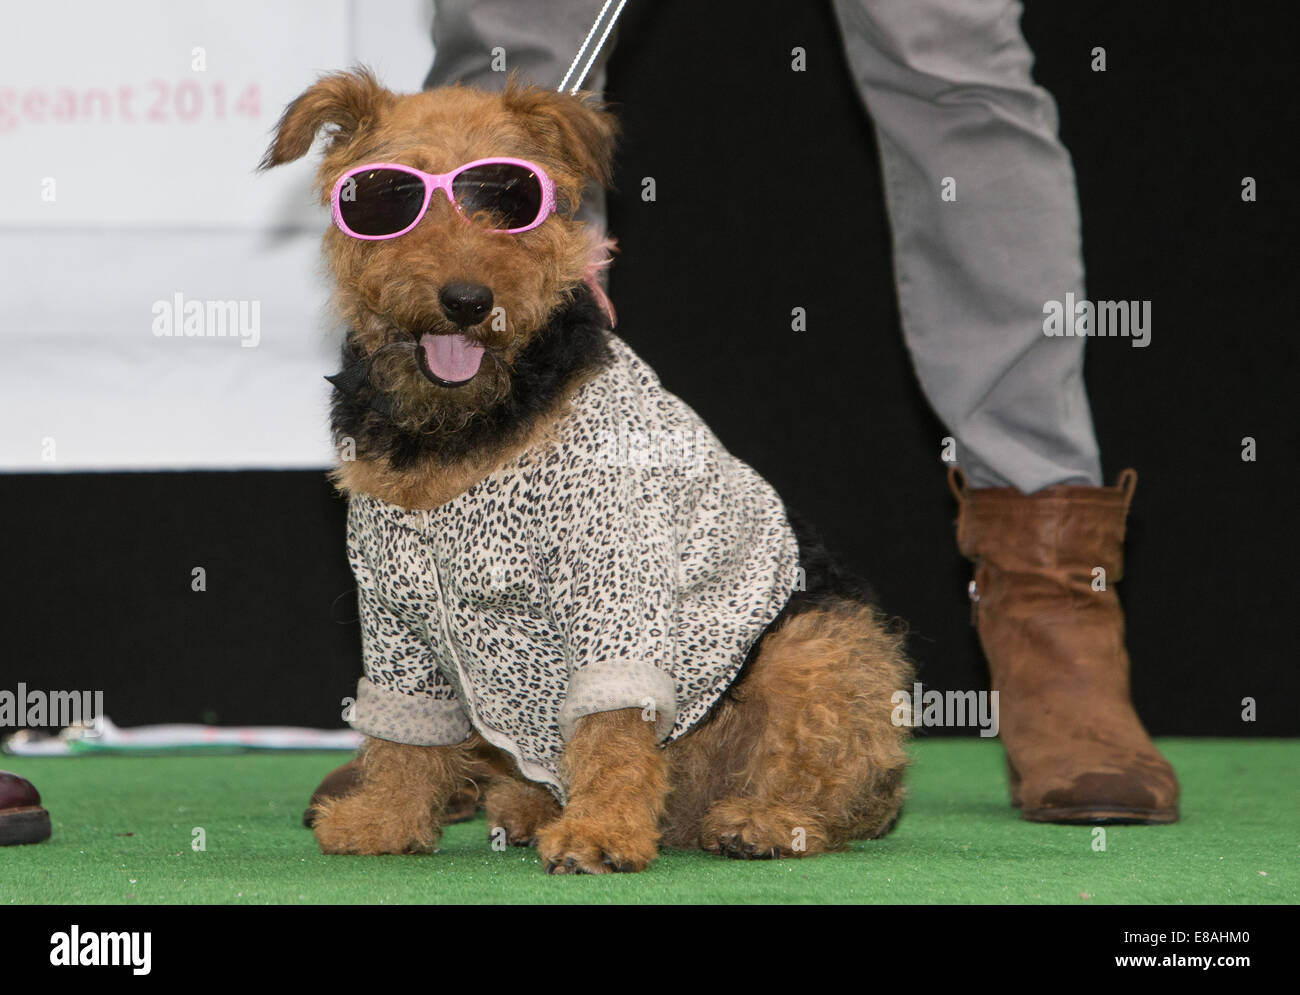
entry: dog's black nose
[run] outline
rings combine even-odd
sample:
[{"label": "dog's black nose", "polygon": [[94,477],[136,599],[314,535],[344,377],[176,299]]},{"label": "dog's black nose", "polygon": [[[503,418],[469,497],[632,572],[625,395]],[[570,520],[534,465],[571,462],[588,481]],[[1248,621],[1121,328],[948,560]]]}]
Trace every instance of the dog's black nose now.
[{"label": "dog's black nose", "polygon": [[448,319],[462,327],[474,324],[482,320],[492,307],[493,299],[492,291],[488,287],[478,284],[463,282],[456,282],[445,285],[439,292],[439,297],[444,313]]}]

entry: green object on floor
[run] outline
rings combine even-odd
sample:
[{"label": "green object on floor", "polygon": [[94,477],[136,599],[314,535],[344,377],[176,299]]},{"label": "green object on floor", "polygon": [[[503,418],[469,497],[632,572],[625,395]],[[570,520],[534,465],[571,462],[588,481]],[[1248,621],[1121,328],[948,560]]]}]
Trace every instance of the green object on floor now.
[{"label": "green object on floor", "polygon": [[483,818],[447,828],[437,855],[329,858],[319,854],[310,831],[300,826],[301,811],[319,779],[347,756],[334,753],[223,756],[22,758],[0,756],[0,764],[34,781],[53,817],[53,838],[44,844],[0,849],[0,904],[67,903],[1063,903],[1257,904],[1298,902],[1300,892],[1300,740],[1162,740],[1160,745],[1177,769],[1183,786],[1183,822],[1159,827],[1105,826],[1104,851],[1093,827],[1022,823],[1007,803],[1000,746],[991,741],[930,739],[914,743],[909,797],[900,826],[885,840],[855,842],[847,852],[803,860],[740,862],[696,852],[666,851],[645,874],[589,877],[545,876],[533,849],[492,850]]}]

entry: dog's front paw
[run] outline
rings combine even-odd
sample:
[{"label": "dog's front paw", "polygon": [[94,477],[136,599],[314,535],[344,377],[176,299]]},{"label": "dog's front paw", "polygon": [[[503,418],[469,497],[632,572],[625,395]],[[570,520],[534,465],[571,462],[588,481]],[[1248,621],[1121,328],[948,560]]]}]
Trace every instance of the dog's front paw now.
[{"label": "dog's front paw", "polygon": [[803,816],[786,806],[762,803],[749,798],[729,798],[718,802],[710,808],[701,825],[700,846],[706,851],[737,859],[768,859],[801,856],[823,852],[827,849],[827,842],[819,822]]},{"label": "dog's front paw", "polygon": [[653,824],[637,826],[605,816],[594,816],[566,811],[558,819],[541,829],[538,835],[538,850],[548,874],[596,874],[616,872],[634,872],[644,870],[657,855],[658,834]]},{"label": "dog's front paw", "polygon": [[429,853],[433,852],[440,834],[431,812],[392,805],[388,799],[381,801],[362,793],[321,802],[313,829],[322,853],[363,855]]}]

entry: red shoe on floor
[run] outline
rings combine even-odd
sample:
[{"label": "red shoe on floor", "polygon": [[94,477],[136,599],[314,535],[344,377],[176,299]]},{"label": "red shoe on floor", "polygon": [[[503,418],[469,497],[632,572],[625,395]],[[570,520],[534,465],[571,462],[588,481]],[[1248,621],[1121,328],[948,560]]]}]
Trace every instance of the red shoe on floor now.
[{"label": "red shoe on floor", "polygon": [[48,839],[51,834],[51,823],[48,811],[41,806],[40,795],[29,781],[8,771],[0,771],[0,846],[37,843]]}]

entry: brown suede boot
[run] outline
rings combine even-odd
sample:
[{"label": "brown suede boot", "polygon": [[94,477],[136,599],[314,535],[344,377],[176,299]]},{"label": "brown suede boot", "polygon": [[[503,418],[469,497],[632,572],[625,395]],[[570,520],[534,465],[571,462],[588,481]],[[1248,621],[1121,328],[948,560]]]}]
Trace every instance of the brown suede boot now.
[{"label": "brown suede boot", "polygon": [[953,467],[948,478],[960,507],[956,533],[961,552],[976,563],[970,591],[973,617],[990,670],[992,688],[999,692],[1000,733],[1006,752],[1012,802],[1028,821],[1064,823],[1170,823],[1177,820],[1179,787],[1172,768],[1155,747],[1132,706],[1129,681],[1130,663],[1124,641],[1124,617],[1114,586],[1122,577],[1125,520],[1136,482],[1136,471],[1125,470],[1114,488],[1060,485],[1027,496],[1013,488],[968,488],[961,472]]}]

